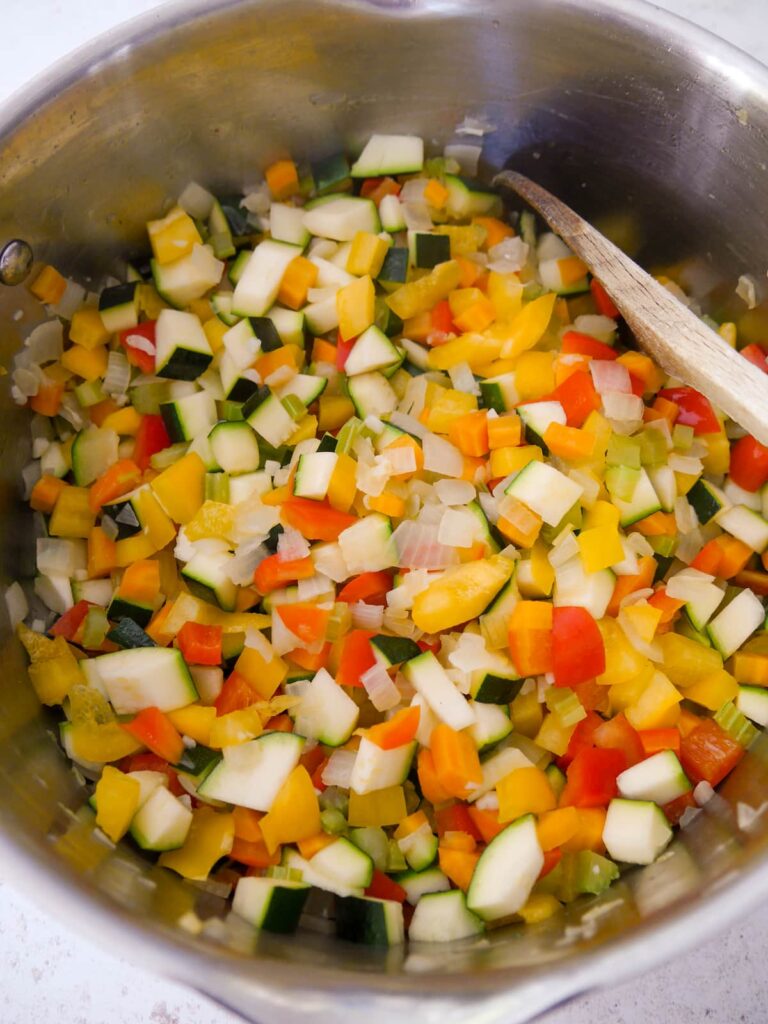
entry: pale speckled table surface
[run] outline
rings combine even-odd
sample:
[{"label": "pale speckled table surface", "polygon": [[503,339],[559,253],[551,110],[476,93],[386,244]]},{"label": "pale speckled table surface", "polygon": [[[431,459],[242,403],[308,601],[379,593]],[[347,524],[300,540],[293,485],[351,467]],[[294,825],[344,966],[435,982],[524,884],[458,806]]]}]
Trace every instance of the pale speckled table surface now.
[{"label": "pale speckled table surface", "polygon": [[[156,977],[96,948],[45,914],[6,877],[0,863],[0,989],[4,1006],[0,1014],[3,1024],[30,1024],[42,1020],[56,1020],[66,1024],[235,1024],[237,1018],[181,986]],[[541,1024],[643,1024],[665,1022],[680,1024],[763,1024],[768,1018],[765,960],[768,955],[768,916],[762,907],[750,919],[675,962],[621,986],[580,999],[542,1018]],[[125,18],[157,7],[154,0],[2,0],[3,30],[0,40],[0,96],[6,96],[58,57]],[[768,63],[768,28],[766,24],[766,0],[665,0],[659,5],[701,24]]]}]

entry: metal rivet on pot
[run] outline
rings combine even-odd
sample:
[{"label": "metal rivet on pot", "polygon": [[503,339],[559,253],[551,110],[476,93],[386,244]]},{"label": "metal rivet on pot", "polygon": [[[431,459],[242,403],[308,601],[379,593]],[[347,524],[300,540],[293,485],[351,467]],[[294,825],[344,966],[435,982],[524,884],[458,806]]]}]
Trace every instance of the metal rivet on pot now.
[{"label": "metal rivet on pot", "polygon": [[9,286],[19,285],[23,282],[29,273],[34,259],[32,249],[28,243],[20,239],[12,239],[0,251],[0,283]]}]

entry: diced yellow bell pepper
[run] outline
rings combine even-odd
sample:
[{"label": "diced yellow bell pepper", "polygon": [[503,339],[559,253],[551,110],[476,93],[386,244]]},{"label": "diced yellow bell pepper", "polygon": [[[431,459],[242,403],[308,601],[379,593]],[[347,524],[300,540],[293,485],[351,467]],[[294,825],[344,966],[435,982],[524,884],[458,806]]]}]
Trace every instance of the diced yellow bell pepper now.
[{"label": "diced yellow bell pepper", "polygon": [[639,675],[633,679],[622,683],[610,686],[608,691],[610,708],[613,713],[624,711],[630,706],[637,703],[653,675],[653,665],[649,662],[647,668]]},{"label": "diced yellow bell pepper", "polygon": [[736,323],[731,322],[723,322],[718,329],[718,333],[726,342],[730,347],[735,348],[738,340]]},{"label": "diced yellow bell pepper", "polygon": [[64,638],[59,636],[50,638],[29,628],[22,622],[17,627],[16,631],[18,638],[24,647],[31,663],[36,663],[59,657],[70,650],[69,646]]},{"label": "diced yellow bell pepper", "polygon": [[336,304],[339,322],[339,332],[342,338],[348,341],[360,335],[374,322],[375,290],[370,276],[366,275],[341,288],[336,294]]},{"label": "diced yellow bell pepper", "polygon": [[183,846],[179,849],[163,853],[159,860],[160,865],[173,870],[183,877],[197,881],[206,880],[217,861],[231,853],[235,835],[233,814],[216,810],[211,807],[201,806],[194,810],[191,824]]},{"label": "diced yellow bell pepper", "polygon": [[603,500],[597,500],[587,512],[584,517],[584,530],[600,527],[606,527],[618,530],[620,517],[619,510],[610,502]]},{"label": "diced yellow bell pepper", "polygon": [[448,236],[450,240],[450,253],[452,259],[470,255],[478,251],[484,242],[486,233],[484,228],[479,225],[439,225],[435,227],[434,233]]},{"label": "diced yellow bell pepper", "polygon": [[544,718],[541,726],[534,739],[535,743],[557,756],[562,756],[566,752],[572,733],[576,727],[576,723],[569,726],[562,725],[558,716],[549,712]]},{"label": "diced yellow bell pepper", "polygon": [[[391,518],[399,518],[403,516],[405,511],[405,503],[404,499],[393,493],[385,490],[381,495],[375,496],[366,496],[364,500],[366,508],[372,511],[378,512]],[[460,550],[459,555],[463,554]]]},{"label": "diced yellow bell pepper", "polygon": [[224,343],[223,338],[230,327],[216,316],[212,316],[203,323],[203,329],[211,349],[214,354],[222,348]]},{"label": "diced yellow bell pepper", "polygon": [[600,684],[613,686],[633,681],[643,674],[647,674],[651,663],[630,644],[620,625],[614,618],[607,617],[597,622],[604,642],[606,665],[605,672],[595,680]]},{"label": "diced yellow bell pepper", "polygon": [[243,676],[263,699],[267,700],[272,697],[287,675],[288,667],[284,660],[275,654],[270,661],[265,661],[261,653],[254,648],[245,646],[235,665],[235,670],[238,674]]},{"label": "diced yellow bell pepper", "polygon": [[95,515],[89,505],[89,489],[71,486],[66,488],[60,493],[49,522],[49,532],[51,536],[69,538],[87,538],[95,522]]},{"label": "diced yellow bell pepper", "polygon": [[278,793],[269,811],[259,823],[264,841],[269,852],[273,853],[283,843],[295,842],[312,837],[321,831],[320,810],[317,796],[309,774],[303,765],[298,765],[290,774]]},{"label": "diced yellow bell pepper", "polygon": [[487,297],[481,294],[480,298],[463,310],[460,314],[453,318],[456,326],[463,332],[481,332],[490,326],[496,318],[496,311],[494,306]]},{"label": "diced yellow bell pepper", "polygon": [[503,358],[511,358],[519,355],[534,347],[545,334],[551,318],[557,296],[553,294],[545,294],[526,304],[510,322],[506,341],[502,353]]},{"label": "diced yellow bell pepper", "polygon": [[499,804],[499,822],[511,822],[527,813],[540,814],[554,809],[557,805],[557,799],[545,772],[534,766],[516,769],[499,781],[496,788]]},{"label": "diced yellow bell pepper", "polygon": [[89,349],[79,345],[71,345],[61,356],[61,365],[86,381],[92,381],[102,377],[106,374],[108,355],[105,346],[100,346]]},{"label": "diced yellow bell pepper", "polygon": [[194,541],[210,538],[223,539],[231,539],[234,528],[234,507],[225,503],[206,500],[186,525],[185,532],[189,540]]},{"label": "diced yellow bell pepper", "polygon": [[206,468],[201,458],[195,452],[187,454],[162,472],[151,483],[152,489],[159,499],[169,516],[176,522],[182,524],[189,523],[203,504]]},{"label": "diced yellow bell pepper", "polygon": [[677,495],[681,497],[687,494],[698,480],[700,476],[693,474],[685,474],[677,472],[675,473],[676,491]]},{"label": "diced yellow bell pepper", "polygon": [[598,466],[605,461],[605,456],[609,440],[613,432],[609,421],[600,413],[593,409],[587,418],[584,424],[584,429],[595,435],[595,445],[592,459],[592,463]]},{"label": "diced yellow bell pepper", "polygon": [[263,716],[259,707],[253,706],[225,714],[214,718],[210,727],[208,745],[215,749],[237,745],[247,742],[261,735],[263,731]]},{"label": "diced yellow bell pepper", "polygon": [[482,290],[476,287],[458,288],[449,295],[448,300],[451,315],[454,320],[464,312],[478,302],[486,298]]},{"label": "diced yellow bell pepper", "polygon": [[216,708],[195,703],[168,713],[168,716],[175,727],[182,735],[186,735],[200,744],[209,745],[211,729],[216,716]]},{"label": "diced yellow bell pepper", "polygon": [[473,370],[477,370],[485,364],[496,359],[501,349],[501,341],[483,334],[475,333],[467,333],[434,348],[429,351],[428,360],[430,367],[434,369],[448,370],[462,363],[467,363]]},{"label": "diced yellow bell pepper", "polygon": [[139,298],[139,304],[140,312],[146,315],[147,319],[156,320],[163,309],[169,308],[167,303],[162,299],[152,284],[144,282],[138,284],[137,290]]},{"label": "diced yellow bell pepper", "polygon": [[136,436],[141,423],[142,417],[133,406],[126,406],[126,407],[108,415],[101,424],[102,429],[110,429],[122,436]]},{"label": "diced yellow bell pepper", "polygon": [[293,433],[288,439],[286,443],[289,446],[294,446],[302,441],[316,436],[318,422],[317,417],[312,414],[309,414],[302,417]]},{"label": "diced yellow bell pepper", "polygon": [[487,294],[496,311],[497,319],[505,321],[512,321],[520,313],[522,305],[523,286],[516,273],[503,273],[491,271],[488,277]]},{"label": "diced yellow bell pepper", "polygon": [[194,246],[202,244],[202,240],[194,221],[181,207],[175,206],[164,218],[147,222],[147,228],[150,242],[155,259],[162,265],[171,263],[191,253]]},{"label": "diced yellow bell pepper", "polygon": [[582,530],[577,538],[583,567],[586,573],[590,574],[598,572],[624,560],[624,553],[618,529],[611,526],[599,526]]},{"label": "diced yellow bell pepper", "polygon": [[499,554],[489,558],[463,564],[431,584],[417,595],[414,601],[412,613],[413,620],[417,627],[427,633],[434,634],[475,618],[482,612],[514,572],[514,563]]},{"label": "diced yellow bell pepper", "polygon": [[51,265],[45,265],[29,287],[30,292],[43,303],[50,304],[57,304],[63,296],[66,288],[66,279]]},{"label": "diced yellow bell pepper", "polygon": [[535,688],[528,693],[520,693],[515,697],[510,706],[510,712],[515,731],[532,739],[540,730],[543,719],[543,705],[539,702],[537,692]]},{"label": "diced yellow bell pepper", "polygon": [[548,547],[538,540],[531,549],[529,557],[518,564],[517,581],[518,587],[522,596],[530,599],[550,597],[554,582],[554,570],[548,558]]},{"label": "diced yellow bell pepper", "polygon": [[407,811],[404,791],[402,786],[391,786],[362,795],[356,793],[352,790],[349,795],[348,823],[351,827],[384,826],[398,824],[405,818]]},{"label": "diced yellow bell pepper", "polygon": [[516,912],[526,924],[534,924],[544,921],[562,909],[562,905],[551,893],[532,893],[524,905]]},{"label": "diced yellow bell pepper", "polygon": [[666,727],[675,724],[679,716],[679,704],[683,698],[681,694],[663,673],[656,671],[636,702],[626,708],[626,718],[637,730]]},{"label": "diced yellow bell pepper", "polygon": [[[138,516],[143,525],[144,530],[157,552],[175,539],[176,529],[173,523],[166,513],[152,490],[148,487],[143,487],[136,495],[134,500],[137,507]],[[158,476],[153,483],[157,482]]]},{"label": "diced yellow bell pepper", "polygon": [[359,231],[352,240],[352,245],[347,260],[346,269],[348,273],[361,277],[366,276],[377,277],[382,267],[389,248],[388,242],[377,235],[369,232]]},{"label": "diced yellow bell pepper", "polygon": [[629,627],[635,631],[640,639],[646,643],[652,643],[662,615],[661,610],[650,605],[646,600],[624,607],[620,613],[620,621],[623,625],[625,620]]},{"label": "diced yellow bell pepper", "polygon": [[387,303],[396,315],[405,320],[431,309],[459,285],[461,278],[461,266],[456,260],[450,260],[435,267],[423,277],[403,285],[386,298]]},{"label": "diced yellow bell pepper", "polygon": [[517,361],[515,372],[515,384],[520,401],[530,401],[540,398],[554,390],[554,352],[530,351],[522,354]]},{"label": "diced yellow bell pepper", "polygon": [[213,310],[210,300],[204,297],[200,297],[190,301],[187,308],[192,313],[203,323],[212,316]]},{"label": "diced yellow bell pepper", "polygon": [[733,675],[723,669],[720,669],[706,675],[691,686],[686,688],[684,695],[686,700],[690,700],[713,711],[718,711],[728,701],[735,700],[739,692],[739,686]]},{"label": "diced yellow bell pepper", "polygon": [[460,417],[477,410],[477,399],[475,395],[447,388],[441,388],[428,408],[425,424],[428,429],[436,433],[447,434],[452,423]]},{"label": "diced yellow bell pepper", "polygon": [[151,537],[144,533],[139,533],[133,536],[119,540],[115,544],[115,564],[118,568],[122,568],[135,562],[152,556],[158,550]]},{"label": "diced yellow bell pepper", "polygon": [[70,324],[69,337],[71,342],[83,348],[89,350],[104,345],[109,341],[110,333],[104,326],[101,316],[96,308],[82,308],[74,312]]},{"label": "diced yellow bell pepper", "polygon": [[684,689],[693,685],[705,676],[722,669],[723,665],[722,657],[715,649],[706,647],[695,640],[670,632],[659,637],[658,642],[663,655],[663,670],[674,685]]},{"label": "diced yellow bell pepper", "polygon": [[318,428],[323,432],[337,430],[355,414],[354,406],[350,399],[342,395],[326,396],[322,395],[319,400]]},{"label": "diced yellow bell pepper", "polygon": [[77,659],[64,640],[62,652],[56,656],[33,662],[28,668],[30,680],[41,703],[51,706],[62,704],[68,693],[73,686],[84,683],[84,679]]},{"label": "diced yellow bell pepper", "polygon": [[142,750],[142,744],[122,728],[116,720],[105,723],[79,722],[68,725],[68,744],[74,756],[79,759],[96,763],[103,763],[116,761]]},{"label": "diced yellow bell pepper", "polygon": [[357,463],[346,453],[338,453],[336,462],[329,483],[327,494],[327,498],[331,506],[340,511],[347,512],[351,508],[357,492],[356,481]]},{"label": "diced yellow bell pepper", "polygon": [[118,842],[128,830],[132,819],[138,807],[140,795],[140,786],[137,780],[110,765],[106,765],[95,788],[96,816],[96,825],[114,842]]},{"label": "diced yellow bell pepper", "polygon": [[[490,453],[490,459],[491,479],[517,473],[533,461],[544,461],[543,450],[537,445],[522,445],[521,446],[498,449]],[[502,452],[504,456],[494,461],[497,452]],[[500,472],[494,472],[497,468]]]},{"label": "diced yellow bell pepper", "polygon": [[740,684],[763,686],[768,686],[768,634],[762,632],[750,640],[741,650],[736,652],[733,657],[732,669],[735,677]]},{"label": "diced yellow bell pepper", "polygon": [[707,452],[702,459],[704,473],[712,475],[720,475],[728,473],[730,465],[730,442],[724,430],[718,433],[701,435],[696,439],[704,442],[707,447]]}]

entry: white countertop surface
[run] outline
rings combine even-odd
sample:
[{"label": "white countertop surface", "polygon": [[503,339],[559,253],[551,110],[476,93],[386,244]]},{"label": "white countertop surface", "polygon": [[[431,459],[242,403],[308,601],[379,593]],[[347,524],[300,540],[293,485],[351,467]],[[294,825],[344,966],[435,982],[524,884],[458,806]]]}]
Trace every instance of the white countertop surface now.
[{"label": "white countertop surface", "polygon": [[[57,1020],[65,1024],[235,1024],[237,1018],[185,988],[152,975],[96,948],[39,910],[25,894],[15,889],[0,863],[0,988],[4,1005],[1,1015],[3,1024],[30,1024],[43,1020]],[[629,983],[580,999],[544,1017],[540,1024],[647,1024],[652,1021],[680,1024],[763,1024],[767,1019],[765,961],[768,954],[768,919],[760,913],[677,961]],[[57,58],[130,15],[138,15],[159,5],[152,0],[2,0],[3,30],[0,36],[0,97],[8,95]],[[768,33],[765,0],[663,0],[660,5],[708,28],[768,63]]]}]

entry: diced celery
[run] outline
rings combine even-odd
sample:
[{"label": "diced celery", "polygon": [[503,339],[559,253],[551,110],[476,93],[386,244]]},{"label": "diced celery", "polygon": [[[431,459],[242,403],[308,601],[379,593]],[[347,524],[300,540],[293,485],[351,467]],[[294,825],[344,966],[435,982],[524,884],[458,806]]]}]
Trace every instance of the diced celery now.
[{"label": "diced celery", "polygon": [[641,461],[644,466],[654,466],[663,465],[667,460],[667,442],[660,430],[645,428],[640,436],[640,453]]},{"label": "diced celery", "polygon": [[672,434],[672,439],[675,449],[682,452],[688,451],[692,446],[694,438],[694,430],[692,426],[681,424],[676,424],[673,429]]},{"label": "diced celery", "polygon": [[303,402],[295,395],[289,394],[281,399],[282,405],[294,421],[298,422],[306,415],[307,409]]},{"label": "diced celery", "polygon": [[351,417],[340,429],[337,436],[337,442],[336,449],[337,453],[348,453],[352,448],[363,427],[362,422],[356,417]]},{"label": "diced celery", "polygon": [[208,472],[205,476],[205,499],[221,503],[229,503],[229,475],[224,472]]},{"label": "diced celery", "polygon": [[172,445],[153,454],[150,459],[151,467],[157,470],[163,470],[174,464],[182,458],[186,453],[189,447],[188,442],[182,442]]},{"label": "diced celery", "polygon": [[641,465],[641,443],[639,439],[613,433],[609,438],[606,455],[606,461],[609,466],[621,466],[635,469],[639,469]]},{"label": "diced celery", "polygon": [[[631,502],[640,477],[640,469],[623,465],[613,465],[607,469],[605,477],[606,486],[611,496],[621,501]],[[639,458],[639,449],[637,451]]]},{"label": "diced celery", "polygon": [[746,719],[746,718],[731,701],[725,704],[715,713],[714,718],[718,725],[727,732],[732,739],[744,747],[748,747],[758,734],[759,730]]},{"label": "diced celery", "polygon": [[101,381],[97,379],[90,381],[85,381],[74,388],[74,392],[78,402],[82,408],[87,408],[105,400],[107,397],[103,390]]},{"label": "diced celery", "polygon": [[556,715],[564,727],[575,725],[586,717],[586,713],[576,693],[571,688],[551,686],[547,690],[545,696],[546,707]]},{"label": "diced celery", "polygon": [[345,832],[347,828],[347,822],[343,814],[337,808],[327,808],[321,812],[320,817],[321,825],[324,831],[330,834],[341,834]]},{"label": "diced celery", "polygon": [[97,606],[91,606],[88,611],[83,622],[82,635],[82,646],[87,650],[97,650],[103,642],[109,629],[109,624],[105,610]]},{"label": "diced celery", "polygon": [[228,421],[239,421],[243,420],[242,403],[225,400],[220,404],[221,419]]},{"label": "diced celery", "polygon": [[130,390],[130,402],[139,414],[158,414],[160,405],[169,401],[170,397],[170,381],[151,381],[146,383],[137,385]]}]

